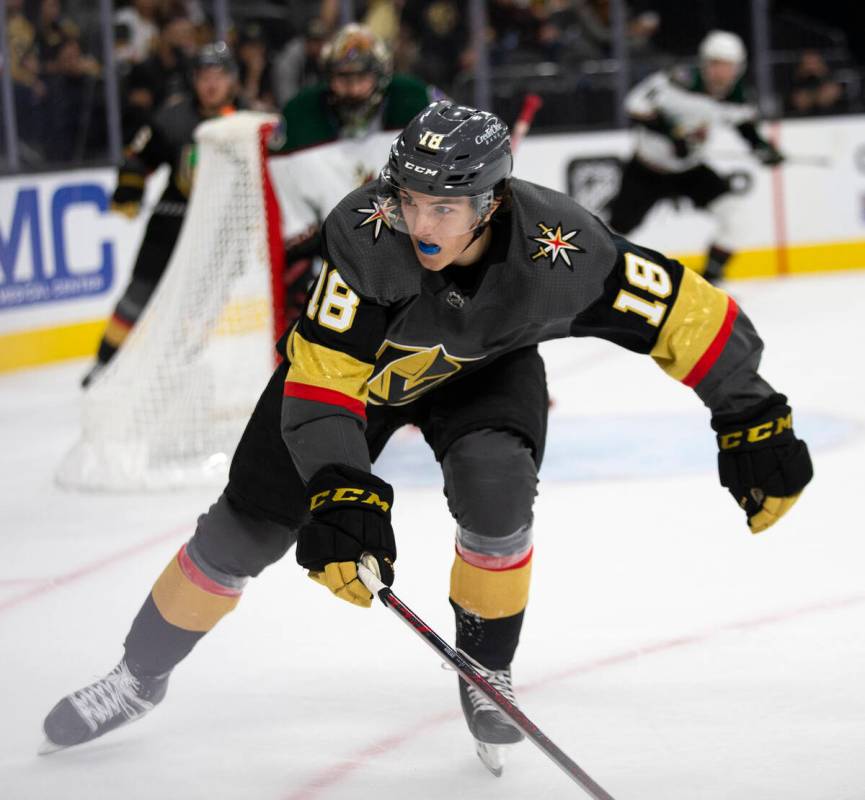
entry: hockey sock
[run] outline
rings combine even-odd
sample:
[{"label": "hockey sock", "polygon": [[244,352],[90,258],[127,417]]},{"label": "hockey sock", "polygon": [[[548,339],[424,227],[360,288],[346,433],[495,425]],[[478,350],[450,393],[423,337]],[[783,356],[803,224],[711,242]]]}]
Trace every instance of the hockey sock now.
[{"label": "hockey sock", "polygon": [[511,663],[517,646],[528,596],[531,571],[532,547],[528,551],[509,558],[492,557],[458,548],[451,573],[450,590],[450,601],[455,613],[457,647],[487,668],[504,669]]},{"label": "hockey sock", "polygon": [[158,579],[135,619],[125,642],[126,660],[137,674],[156,675],[168,672],[190,652],[197,642],[237,605],[246,579],[227,575],[207,566],[197,555],[194,546],[190,543],[183,546]]},{"label": "hockey sock", "polygon": [[710,282],[714,283],[722,278],[725,266],[734,254],[713,244],[709,249],[707,256],[703,277]]}]

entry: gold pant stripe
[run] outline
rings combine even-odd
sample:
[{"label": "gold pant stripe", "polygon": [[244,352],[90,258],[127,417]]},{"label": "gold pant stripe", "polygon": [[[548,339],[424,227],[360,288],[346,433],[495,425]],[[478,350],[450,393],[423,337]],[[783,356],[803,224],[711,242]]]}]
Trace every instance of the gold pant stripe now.
[{"label": "gold pant stripe", "polygon": [[219,595],[208,592],[196,585],[184,574],[176,557],[174,557],[153,586],[152,595],[154,602],[163,618],[172,625],[188,631],[206,632],[213,628],[222,617],[234,609],[239,600],[239,596],[231,596]]},{"label": "gold pant stripe", "polygon": [[681,381],[688,375],[712,343],[724,322],[728,305],[727,295],[707,282],[690,269],[684,269],[678,297],[662,327],[656,344],[650,354],[662,369],[674,379]]},{"label": "gold pant stripe", "polygon": [[531,574],[531,559],[518,568],[503,570],[486,570],[469,564],[457,554],[452,567],[450,587],[450,598],[462,608],[485,619],[497,619],[512,616],[524,610],[527,604]]},{"label": "gold pant stripe", "polygon": [[358,360],[349,355],[306,340],[295,330],[288,341],[287,354],[291,364],[286,380],[293,382],[319,387],[338,392],[354,399],[365,405],[368,393],[367,382],[373,371],[373,365]]}]

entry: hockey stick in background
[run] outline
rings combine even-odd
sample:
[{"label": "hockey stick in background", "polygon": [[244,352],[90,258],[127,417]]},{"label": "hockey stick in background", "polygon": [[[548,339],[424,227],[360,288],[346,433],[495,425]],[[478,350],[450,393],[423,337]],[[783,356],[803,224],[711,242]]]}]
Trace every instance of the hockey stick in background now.
[{"label": "hockey stick in background", "polygon": [[525,95],[521,109],[516,121],[513,126],[511,137],[511,146],[512,152],[516,152],[523,138],[524,138],[531,126],[536,113],[544,103],[542,99],[539,95],[532,93]]},{"label": "hockey stick in background", "polygon": [[[402,620],[468,682],[474,685],[496,705],[525,735],[534,744],[590,796],[595,800],[615,800],[611,796],[557,746],[513,703],[494,686],[465,658],[440,637],[406,605],[362,562],[357,565],[359,578],[369,591]],[[362,556],[362,561],[368,560]]]}]

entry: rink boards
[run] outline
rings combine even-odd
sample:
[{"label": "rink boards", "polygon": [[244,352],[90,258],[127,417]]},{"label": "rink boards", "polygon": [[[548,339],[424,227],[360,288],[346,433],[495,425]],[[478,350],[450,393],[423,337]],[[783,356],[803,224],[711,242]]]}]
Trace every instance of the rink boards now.
[{"label": "rink boards", "polygon": [[[707,142],[707,158],[721,173],[735,173],[739,192],[721,201],[713,217],[683,203],[662,202],[630,238],[675,256],[694,269],[702,269],[702,252],[713,241],[737,252],[729,268],[729,277],[742,278],[865,267],[865,116],[809,120],[793,120],[767,125],[765,131],[790,158],[782,170],[767,170],[754,161],[734,132],[721,131]],[[127,281],[148,215],[129,221],[107,210],[116,175],[110,168],[5,178],[0,181],[0,372],[93,353],[110,311]],[[599,212],[617,190],[622,161],[630,156],[631,138],[625,130],[599,133],[531,136],[523,142],[516,159],[515,175],[570,193],[590,209]],[[164,177],[152,180],[147,192],[150,204],[158,197]],[[391,136],[381,133],[382,162]]]}]

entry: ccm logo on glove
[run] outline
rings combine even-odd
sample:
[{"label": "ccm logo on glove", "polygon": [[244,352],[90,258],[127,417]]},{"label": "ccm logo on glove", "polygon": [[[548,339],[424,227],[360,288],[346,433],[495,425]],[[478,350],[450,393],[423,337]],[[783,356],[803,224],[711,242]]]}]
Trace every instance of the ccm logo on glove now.
[{"label": "ccm logo on glove", "polygon": [[322,510],[337,503],[357,502],[363,505],[373,505],[388,513],[391,505],[374,492],[354,487],[341,487],[318,492],[310,497],[310,511]]},{"label": "ccm logo on glove", "polygon": [[720,450],[729,450],[738,447],[744,443],[752,444],[766,440],[774,436],[778,436],[786,430],[792,430],[792,412],[785,416],[781,416],[774,420],[767,421],[752,427],[725,433],[718,437]]}]

